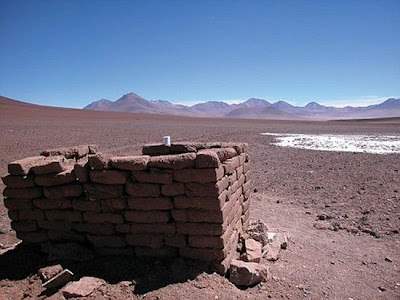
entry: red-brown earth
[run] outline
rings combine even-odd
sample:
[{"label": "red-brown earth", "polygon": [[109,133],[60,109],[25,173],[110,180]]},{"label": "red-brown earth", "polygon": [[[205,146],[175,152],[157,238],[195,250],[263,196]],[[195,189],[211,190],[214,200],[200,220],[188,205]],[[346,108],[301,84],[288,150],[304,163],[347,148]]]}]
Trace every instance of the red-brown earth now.
[{"label": "red-brown earth", "polygon": [[[118,154],[139,153],[143,144],[160,141],[163,135],[171,135],[173,141],[241,141],[249,143],[253,174],[254,190],[252,196],[251,219],[262,219],[269,227],[286,231],[290,236],[289,244],[279,260],[270,264],[271,275],[266,283],[241,291],[220,275],[203,273],[200,266],[186,264],[180,261],[175,262],[117,259],[97,259],[93,262],[64,264],[77,276],[95,276],[104,279],[109,283],[90,295],[89,299],[280,299],[400,299],[400,293],[400,170],[400,154],[381,155],[344,152],[327,152],[278,147],[270,144],[275,138],[271,136],[261,136],[260,132],[295,133],[371,134],[400,135],[400,119],[368,121],[324,122],[210,119],[74,110],[29,105],[0,98],[0,175],[7,173],[7,164],[14,160],[35,155],[45,148],[91,143],[98,144],[102,152]],[[17,246],[15,250],[1,251],[18,242],[13,231],[4,205],[0,201],[0,254],[0,276],[0,299],[43,299],[51,295],[45,293],[37,273],[38,268],[49,264],[37,248]],[[135,294],[130,287],[120,281],[137,281]]]}]

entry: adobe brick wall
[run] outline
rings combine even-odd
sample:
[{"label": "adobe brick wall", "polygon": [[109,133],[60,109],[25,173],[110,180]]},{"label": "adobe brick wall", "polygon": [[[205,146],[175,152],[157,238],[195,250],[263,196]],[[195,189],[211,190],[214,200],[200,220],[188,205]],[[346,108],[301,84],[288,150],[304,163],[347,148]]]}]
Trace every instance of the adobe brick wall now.
[{"label": "adobe brick wall", "polygon": [[43,151],[40,156],[31,157],[12,162],[8,166],[9,173],[2,178],[5,185],[4,193],[4,204],[8,208],[12,227],[17,233],[17,237],[27,243],[36,243],[72,241],[82,243],[90,243],[99,255],[178,256],[212,263],[223,274],[235,256],[239,237],[247,229],[249,221],[250,167],[247,143],[178,143],[169,147],[157,144],[143,146],[143,155],[133,156],[114,156],[98,153],[95,145],[78,146]]}]

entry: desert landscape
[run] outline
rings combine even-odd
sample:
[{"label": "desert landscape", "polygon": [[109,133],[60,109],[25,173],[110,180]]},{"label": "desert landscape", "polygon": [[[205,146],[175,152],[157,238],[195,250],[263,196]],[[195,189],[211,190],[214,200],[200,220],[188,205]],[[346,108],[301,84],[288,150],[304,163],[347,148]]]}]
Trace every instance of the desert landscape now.
[{"label": "desert landscape", "polygon": [[[246,289],[239,289],[222,276],[205,272],[199,265],[187,263],[156,260],[127,260],[122,257],[109,259],[99,258],[84,263],[60,262],[73,271],[76,277],[95,276],[107,282],[86,299],[299,299],[400,299],[399,249],[400,245],[400,157],[395,144],[391,151],[379,154],[353,151],[323,151],[292,147],[280,147],[277,135],[302,135],[355,136],[392,137],[390,142],[398,142],[400,138],[400,118],[336,121],[256,120],[207,118],[67,109],[33,105],[0,97],[0,173],[5,176],[9,162],[40,153],[44,149],[84,144],[97,144],[101,152],[116,154],[139,154],[143,144],[160,142],[163,136],[170,135],[173,142],[189,141],[202,142],[245,142],[249,144],[253,185],[251,196],[251,219],[264,221],[270,229],[285,231],[289,237],[288,249],[282,252],[278,261],[269,264],[270,274],[267,281]],[[38,269],[50,264],[38,247],[14,245],[19,242],[10,226],[7,210],[1,201],[0,211],[0,299],[61,299],[59,294],[46,293],[37,274]]]}]

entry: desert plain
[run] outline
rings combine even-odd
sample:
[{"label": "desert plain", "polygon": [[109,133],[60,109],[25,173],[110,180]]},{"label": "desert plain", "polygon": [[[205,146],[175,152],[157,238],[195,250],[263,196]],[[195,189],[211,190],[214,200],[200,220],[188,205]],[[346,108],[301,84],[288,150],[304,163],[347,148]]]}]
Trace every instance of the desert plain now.
[{"label": "desert plain", "polygon": [[[140,154],[142,144],[160,142],[164,135],[170,135],[173,141],[202,141],[245,142],[249,144],[253,181],[253,191],[251,197],[251,219],[264,221],[270,229],[286,231],[289,237],[288,249],[282,251],[280,259],[270,265],[270,275],[267,281],[247,289],[238,289],[221,275],[204,273],[199,266],[150,260],[138,261],[125,258],[99,259],[90,262],[65,264],[78,276],[95,276],[106,280],[107,284],[87,298],[90,299],[308,299],[400,299],[400,154],[378,154],[307,150],[273,145],[276,136],[260,134],[264,132],[275,133],[358,135],[381,135],[400,136],[400,118],[375,120],[314,122],[306,121],[211,119],[92,111],[35,106],[0,97],[0,175],[6,175],[8,163],[14,160],[37,155],[44,149],[83,144],[97,144],[101,152],[115,154]],[[5,251],[18,242],[10,223],[6,208],[1,200],[0,208],[0,299],[43,299],[53,296],[45,292],[37,273],[38,268],[49,265],[45,256],[37,248],[18,245],[13,249]],[[126,281],[136,281],[135,292]],[[0,183],[0,191],[5,187]]]}]

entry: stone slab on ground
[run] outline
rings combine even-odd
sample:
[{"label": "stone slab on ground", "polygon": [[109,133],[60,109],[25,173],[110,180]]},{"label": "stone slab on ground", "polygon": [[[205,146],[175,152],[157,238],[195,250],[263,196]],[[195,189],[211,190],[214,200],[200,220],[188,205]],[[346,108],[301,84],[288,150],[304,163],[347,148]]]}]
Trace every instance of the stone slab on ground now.
[{"label": "stone slab on ground", "polygon": [[95,290],[99,288],[106,283],[103,279],[101,279],[93,277],[82,277],[79,281],[75,281],[70,283],[65,287],[62,290],[63,295],[65,298],[80,297],[85,297],[89,295]]}]

